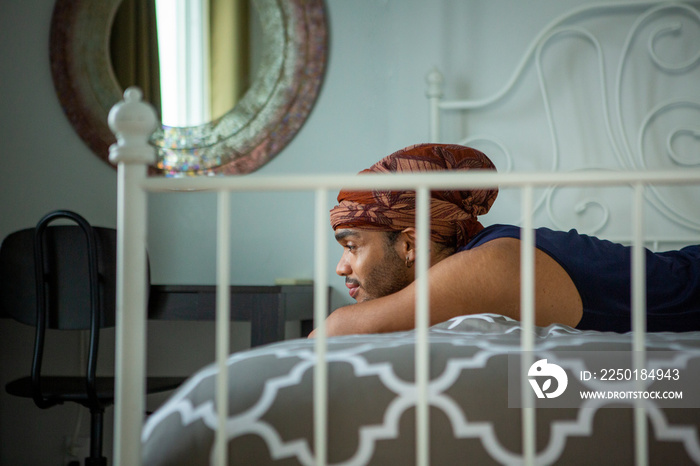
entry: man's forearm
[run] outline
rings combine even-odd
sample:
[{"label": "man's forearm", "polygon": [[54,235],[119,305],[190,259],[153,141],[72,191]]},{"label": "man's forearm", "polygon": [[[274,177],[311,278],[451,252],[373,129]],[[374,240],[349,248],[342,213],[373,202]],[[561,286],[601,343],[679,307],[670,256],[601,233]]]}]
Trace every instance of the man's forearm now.
[{"label": "man's forearm", "polygon": [[407,330],[414,328],[414,322],[413,285],[395,294],[364,302],[341,307],[332,312],[326,320],[326,329],[329,336],[337,335],[379,333]]}]

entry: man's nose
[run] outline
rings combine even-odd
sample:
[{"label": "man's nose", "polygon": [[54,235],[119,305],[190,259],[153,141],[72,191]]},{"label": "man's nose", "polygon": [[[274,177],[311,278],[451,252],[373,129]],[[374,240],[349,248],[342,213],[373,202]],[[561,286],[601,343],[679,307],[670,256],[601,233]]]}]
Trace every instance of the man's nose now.
[{"label": "man's nose", "polygon": [[351,269],[351,268],[347,260],[345,259],[345,255],[343,254],[336,267],[336,274],[340,276],[346,276],[350,275]]}]

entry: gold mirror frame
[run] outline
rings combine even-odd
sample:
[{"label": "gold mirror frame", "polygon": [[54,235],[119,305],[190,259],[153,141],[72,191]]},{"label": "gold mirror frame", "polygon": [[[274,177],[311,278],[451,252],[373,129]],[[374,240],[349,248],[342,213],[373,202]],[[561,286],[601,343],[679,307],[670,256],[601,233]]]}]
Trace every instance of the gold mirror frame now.
[{"label": "gold mirror frame", "polygon": [[[327,22],[323,0],[254,0],[260,16],[265,46],[256,78],[250,88],[233,109],[220,118],[199,126],[185,127],[161,127],[154,135],[151,141],[158,151],[157,164],[150,169],[152,175],[182,176],[187,175],[246,174],[258,169],[280,152],[298,132],[309,115],[320,90],[327,59]],[[120,0],[57,0],[52,17],[50,36],[50,56],[52,76],[58,97],[66,115],[82,139],[99,158],[108,163],[109,146],[116,141],[107,124],[108,111],[122,98],[123,91],[115,78],[109,56],[109,41],[111,26]]]}]

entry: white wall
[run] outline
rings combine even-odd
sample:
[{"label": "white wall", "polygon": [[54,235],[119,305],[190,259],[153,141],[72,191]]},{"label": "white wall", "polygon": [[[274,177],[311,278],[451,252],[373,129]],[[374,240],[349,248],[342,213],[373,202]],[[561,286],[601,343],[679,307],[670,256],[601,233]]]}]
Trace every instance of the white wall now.
[{"label": "white wall", "polygon": [[[435,65],[446,75],[446,97],[479,96],[496,91],[528,45],[526,41],[553,18],[580,4],[581,0],[463,0],[328,0],[330,43],[328,70],[319,99],[302,131],[280,155],[255,174],[355,173],[401,147],[428,140],[428,120],[425,75]],[[53,90],[48,57],[48,37],[53,1],[49,0],[0,1],[0,161],[0,238],[17,229],[32,226],[44,213],[57,208],[77,210],[95,225],[114,226],[116,222],[116,172],[91,154],[65,118]],[[312,196],[306,193],[287,195],[267,194],[233,196],[234,224],[242,226],[233,233],[233,281],[237,284],[272,284],[277,277],[310,278],[313,274]],[[208,194],[151,196],[150,251],[154,282],[196,284],[214,282],[214,197]],[[2,392],[0,398],[0,464],[61,464],[63,436],[72,434],[76,419],[75,408],[68,406],[41,413],[29,401],[12,399]],[[165,356],[149,362],[153,371],[187,373],[213,358],[211,324],[152,323],[151,341]],[[20,358],[19,351],[29,351],[32,332],[2,318],[0,322],[0,383],[5,383],[28,369],[30,361]],[[340,280],[332,277],[335,304],[348,302]],[[500,217],[516,221],[506,198],[497,207]],[[60,344],[59,354],[73,357],[76,352],[74,339]],[[240,347],[246,346],[246,327],[238,329]],[[333,277],[334,259],[327,264]]]}]

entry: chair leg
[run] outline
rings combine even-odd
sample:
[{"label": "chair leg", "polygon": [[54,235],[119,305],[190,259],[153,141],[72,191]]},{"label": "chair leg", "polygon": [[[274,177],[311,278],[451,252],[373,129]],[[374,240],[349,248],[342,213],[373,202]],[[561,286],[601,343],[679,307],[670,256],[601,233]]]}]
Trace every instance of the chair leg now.
[{"label": "chair leg", "polygon": [[102,455],[103,427],[103,415],[104,411],[100,409],[91,410],[91,428],[90,451],[90,456],[85,459],[85,466],[107,466],[107,458]]}]

